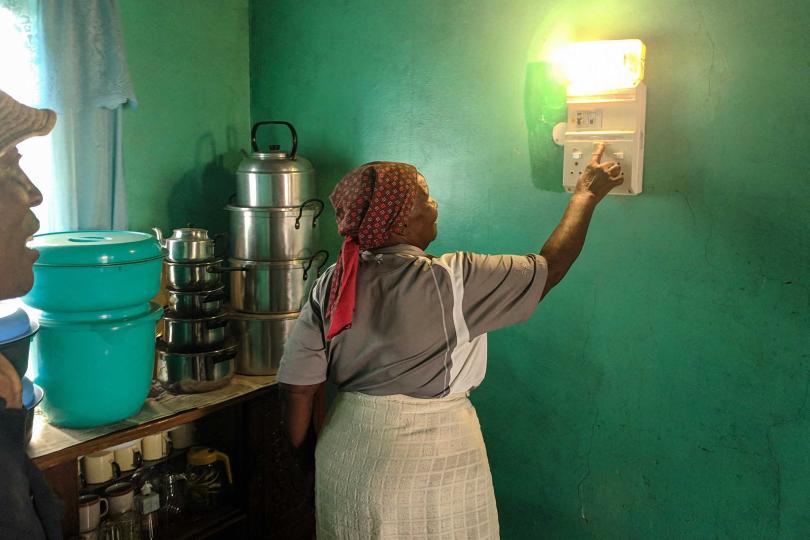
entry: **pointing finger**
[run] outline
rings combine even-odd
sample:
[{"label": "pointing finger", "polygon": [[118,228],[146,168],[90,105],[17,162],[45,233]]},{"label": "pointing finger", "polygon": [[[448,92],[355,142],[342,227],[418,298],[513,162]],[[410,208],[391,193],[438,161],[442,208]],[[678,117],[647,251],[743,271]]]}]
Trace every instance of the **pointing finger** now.
[{"label": "pointing finger", "polygon": [[605,144],[600,142],[595,144],[594,152],[592,153],[591,164],[600,164],[605,148]]}]

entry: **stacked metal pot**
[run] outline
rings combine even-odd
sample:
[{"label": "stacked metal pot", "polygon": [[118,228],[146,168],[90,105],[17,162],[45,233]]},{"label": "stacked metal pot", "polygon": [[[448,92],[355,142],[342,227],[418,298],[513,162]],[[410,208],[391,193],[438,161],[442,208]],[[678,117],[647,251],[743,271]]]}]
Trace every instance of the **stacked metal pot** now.
[{"label": "stacked metal pot", "polygon": [[222,267],[222,259],[215,256],[215,239],[209,238],[207,230],[189,227],[174,230],[172,236],[164,239],[159,228],[154,230],[164,252],[164,266],[167,282],[168,304],[163,313],[164,330],[162,339],[157,340],[158,381],[166,389],[175,393],[194,393],[210,391],[225,386],[233,376],[238,345],[237,341],[229,335],[228,322],[229,313],[225,306],[226,294],[221,274],[228,269]]},{"label": "stacked metal pot", "polygon": [[[226,207],[229,214],[231,235],[229,268],[241,270],[230,273],[231,329],[240,342],[236,371],[248,375],[272,375],[276,373],[287,337],[316,279],[328,259],[328,253],[315,247],[317,221],[325,206],[316,196],[314,169],[309,161],[297,155],[297,134],[291,123],[283,121],[261,121],[253,126],[251,136],[253,153],[246,154],[237,171],[237,190]],[[292,135],[292,149],[288,152],[281,151],[279,146],[271,145],[267,151],[260,151],[255,139],[259,127],[273,124],[286,126]]]}]

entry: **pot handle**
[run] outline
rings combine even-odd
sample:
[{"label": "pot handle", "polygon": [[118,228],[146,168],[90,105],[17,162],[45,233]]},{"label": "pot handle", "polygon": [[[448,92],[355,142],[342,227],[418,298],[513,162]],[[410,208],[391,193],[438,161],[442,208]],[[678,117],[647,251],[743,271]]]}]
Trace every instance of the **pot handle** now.
[{"label": "pot handle", "polygon": [[274,124],[278,124],[287,126],[290,129],[292,138],[292,148],[288,155],[289,160],[294,160],[297,152],[297,134],[295,129],[291,123],[284,121],[261,121],[253,125],[251,133],[251,141],[253,152],[259,152],[258,146],[256,142],[256,136],[258,128],[263,125]]},{"label": "pot handle", "polygon": [[221,273],[235,271],[247,271],[248,267],[233,267],[213,266],[209,266],[205,269],[211,273]]},{"label": "pot handle", "polygon": [[314,203],[318,204],[320,208],[313,218],[312,223],[313,229],[317,224],[317,220],[324,210],[325,206],[323,201],[316,198],[307,200],[299,206],[299,213],[296,219],[295,224],[295,230],[300,229],[300,221],[302,217],[304,209],[309,205]]},{"label": "pot handle", "polygon": [[202,302],[205,303],[214,301],[225,300],[227,297],[225,293],[221,291],[217,291],[219,292],[214,292],[209,294],[203,298]]},{"label": "pot handle", "polygon": [[231,350],[233,351],[228,351],[211,356],[210,359],[213,364],[219,363],[233,359],[237,354],[237,350]]},{"label": "pot handle", "polygon": [[329,253],[325,250],[319,250],[310,257],[308,263],[304,269],[303,279],[305,282],[308,278],[308,273],[314,261],[318,256],[322,254],[324,256],[322,261],[317,268],[316,277],[320,276],[323,268],[326,264],[329,258]]},{"label": "pot handle", "polygon": [[222,328],[228,325],[228,320],[225,316],[221,320],[207,321],[203,322],[206,329],[211,329]]}]

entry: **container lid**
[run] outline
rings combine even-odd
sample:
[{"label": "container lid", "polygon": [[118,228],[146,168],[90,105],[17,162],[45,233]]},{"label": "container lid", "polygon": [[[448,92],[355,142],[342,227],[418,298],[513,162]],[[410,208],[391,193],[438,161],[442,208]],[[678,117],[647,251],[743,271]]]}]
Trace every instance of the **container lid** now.
[{"label": "container lid", "polygon": [[205,241],[210,240],[207,229],[188,227],[175,229],[174,228],[172,236],[168,240],[195,241]]},{"label": "container lid", "polygon": [[314,172],[313,166],[309,160],[300,156],[296,156],[295,159],[289,159],[289,153],[282,151],[271,151],[269,152],[254,152],[245,157],[240,163],[238,169],[238,173],[280,174],[299,173],[305,173],[310,174]]},{"label": "container lid", "polygon": [[40,256],[34,266],[104,266],[130,263],[162,258],[161,248],[155,237],[145,233],[126,231],[69,231],[36,235],[29,246],[40,251]]},{"label": "container lid", "polygon": [[11,342],[27,337],[36,332],[38,325],[30,320],[27,313],[14,301],[4,301],[0,303],[0,345],[4,345]]}]

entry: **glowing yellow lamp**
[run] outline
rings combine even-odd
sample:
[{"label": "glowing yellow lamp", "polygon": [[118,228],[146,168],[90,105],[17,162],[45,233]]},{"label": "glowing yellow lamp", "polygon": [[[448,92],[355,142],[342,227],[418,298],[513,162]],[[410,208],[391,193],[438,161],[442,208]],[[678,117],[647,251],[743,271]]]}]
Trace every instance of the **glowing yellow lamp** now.
[{"label": "glowing yellow lamp", "polygon": [[616,195],[639,195],[642,191],[643,156],[646,109],[646,86],[643,82],[645,67],[646,46],[638,39],[573,43],[560,48],[552,54],[552,61],[567,83],[567,120],[554,127],[552,135],[555,142],[563,147],[563,188],[573,192],[579,177],[588,164],[588,158],[599,143],[605,145],[604,161],[615,161],[621,165],[625,179],[623,184],[610,192]]},{"label": "glowing yellow lamp", "polygon": [[552,61],[559,67],[568,85],[568,95],[593,95],[635,87],[644,77],[646,47],[642,41],[637,39],[579,42],[566,45],[553,53]]}]

